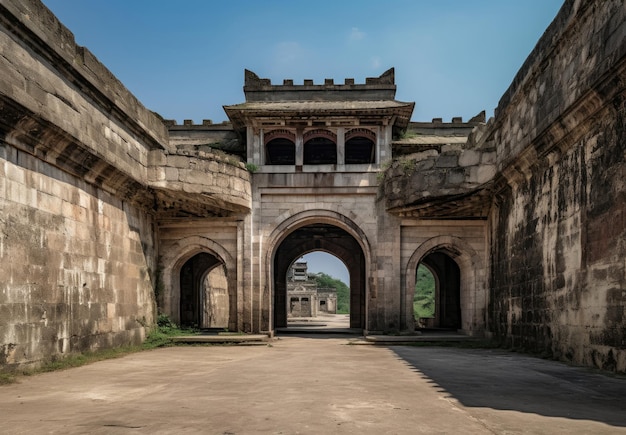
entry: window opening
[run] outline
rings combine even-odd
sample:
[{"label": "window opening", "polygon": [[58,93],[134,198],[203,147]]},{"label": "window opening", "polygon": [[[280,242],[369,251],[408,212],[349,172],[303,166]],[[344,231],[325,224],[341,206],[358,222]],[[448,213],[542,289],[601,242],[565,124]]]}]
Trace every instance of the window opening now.
[{"label": "window opening", "polygon": [[268,142],[266,146],[266,163],[272,165],[295,165],[295,143],[289,139],[283,138],[276,138]]},{"label": "window opening", "polygon": [[345,146],[345,164],[368,164],[375,163],[374,142],[370,139],[365,137],[357,136],[346,141]]},{"label": "window opening", "polygon": [[336,164],[337,160],[336,143],[325,137],[315,137],[304,143],[304,164]]}]

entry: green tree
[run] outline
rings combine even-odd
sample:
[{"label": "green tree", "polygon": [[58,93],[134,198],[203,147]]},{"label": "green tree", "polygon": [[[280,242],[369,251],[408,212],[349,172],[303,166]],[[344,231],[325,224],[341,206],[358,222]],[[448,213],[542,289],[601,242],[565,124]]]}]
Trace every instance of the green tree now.
[{"label": "green tree", "polygon": [[435,280],[433,275],[428,268],[421,264],[419,264],[417,271],[413,305],[414,307],[414,316],[417,318],[431,318],[435,316]]},{"label": "green tree", "polygon": [[350,290],[348,286],[340,280],[330,276],[322,272],[312,275],[316,281],[319,288],[335,288],[337,292],[337,314],[349,314],[350,304],[349,300]]}]

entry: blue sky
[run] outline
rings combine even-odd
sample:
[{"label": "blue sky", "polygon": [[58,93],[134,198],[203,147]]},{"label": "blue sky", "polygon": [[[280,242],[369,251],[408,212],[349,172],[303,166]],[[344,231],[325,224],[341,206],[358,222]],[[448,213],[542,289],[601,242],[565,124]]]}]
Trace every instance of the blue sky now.
[{"label": "blue sky", "polygon": [[[227,118],[221,106],[243,102],[244,69],[249,69],[279,85],[286,78],[302,85],[304,79],[312,79],[319,85],[328,77],[341,84],[345,78],[354,78],[357,83],[364,83],[366,77],[375,77],[395,66],[398,100],[416,102],[413,121],[428,121],[438,116],[448,121],[459,115],[467,120],[484,109],[490,116],[526,58],[561,6],[562,0],[314,0],[42,0],[74,34],[77,43],[87,47],[148,108],[157,112],[167,119],[221,122]],[[348,283],[348,273],[343,263],[322,252],[306,255],[310,271],[327,273]]]},{"label": "blue sky", "polygon": [[226,119],[222,106],[243,102],[244,67],[277,84],[288,78],[301,85],[306,78],[321,84],[326,77],[343,84],[343,78],[353,78],[362,84],[366,77],[376,77],[392,66],[396,68],[397,100],[417,102],[412,120],[427,121],[439,116],[449,121],[454,115],[468,119],[483,110],[490,116],[517,71],[561,6],[562,0],[377,0],[319,0],[313,1],[280,0],[42,0],[74,34],[77,43],[90,49],[146,107],[169,119],[220,122]]}]

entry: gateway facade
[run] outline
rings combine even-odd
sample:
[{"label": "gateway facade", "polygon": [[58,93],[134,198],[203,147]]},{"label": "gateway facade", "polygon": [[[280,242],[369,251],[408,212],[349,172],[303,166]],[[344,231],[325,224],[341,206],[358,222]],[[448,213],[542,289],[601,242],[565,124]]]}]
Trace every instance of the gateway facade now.
[{"label": "gateway facade", "polygon": [[621,0],[566,1],[503,96],[491,120],[481,114],[470,120],[410,122],[414,103],[395,101],[394,69],[358,84],[355,80],[274,84],[247,70],[244,75],[245,102],[224,107],[230,121],[220,125],[169,122],[146,109],[88,50],[75,44],[72,34],[37,0],[0,0],[0,363],[4,371],[35,364],[74,352],[141,342],[162,312],[179,323],[270,334],[287,323],[286,273],[293,262],[310,251],[325,251],[341,259],[350,272],[350,326],[370,334],[414,331],[413,298],[417,267],[422,263],[434,273],[437,287],[435,326],[491,337],[502,345],[544,353],[560,359],[619,372],[626,372],[626,199],[624,181],[626,170],[626,13]]}]

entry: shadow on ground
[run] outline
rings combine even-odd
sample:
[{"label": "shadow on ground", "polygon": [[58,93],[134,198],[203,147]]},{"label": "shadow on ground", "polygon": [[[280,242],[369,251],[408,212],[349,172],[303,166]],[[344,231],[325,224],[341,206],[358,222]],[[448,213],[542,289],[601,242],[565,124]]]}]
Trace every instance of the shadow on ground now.
[{"label": "shadow on ground", "polygon": [[464,407],[478,407],[538,414],[544,416],[595,421],[618,427],[626,427],[626,379],[593,372],[585,368],[573,367],[560,363],[498,350],[444,348],[432,347],[388,346],[396,355],[410,365],[415,373],[432,383],[434,387],[460,402]]}]

